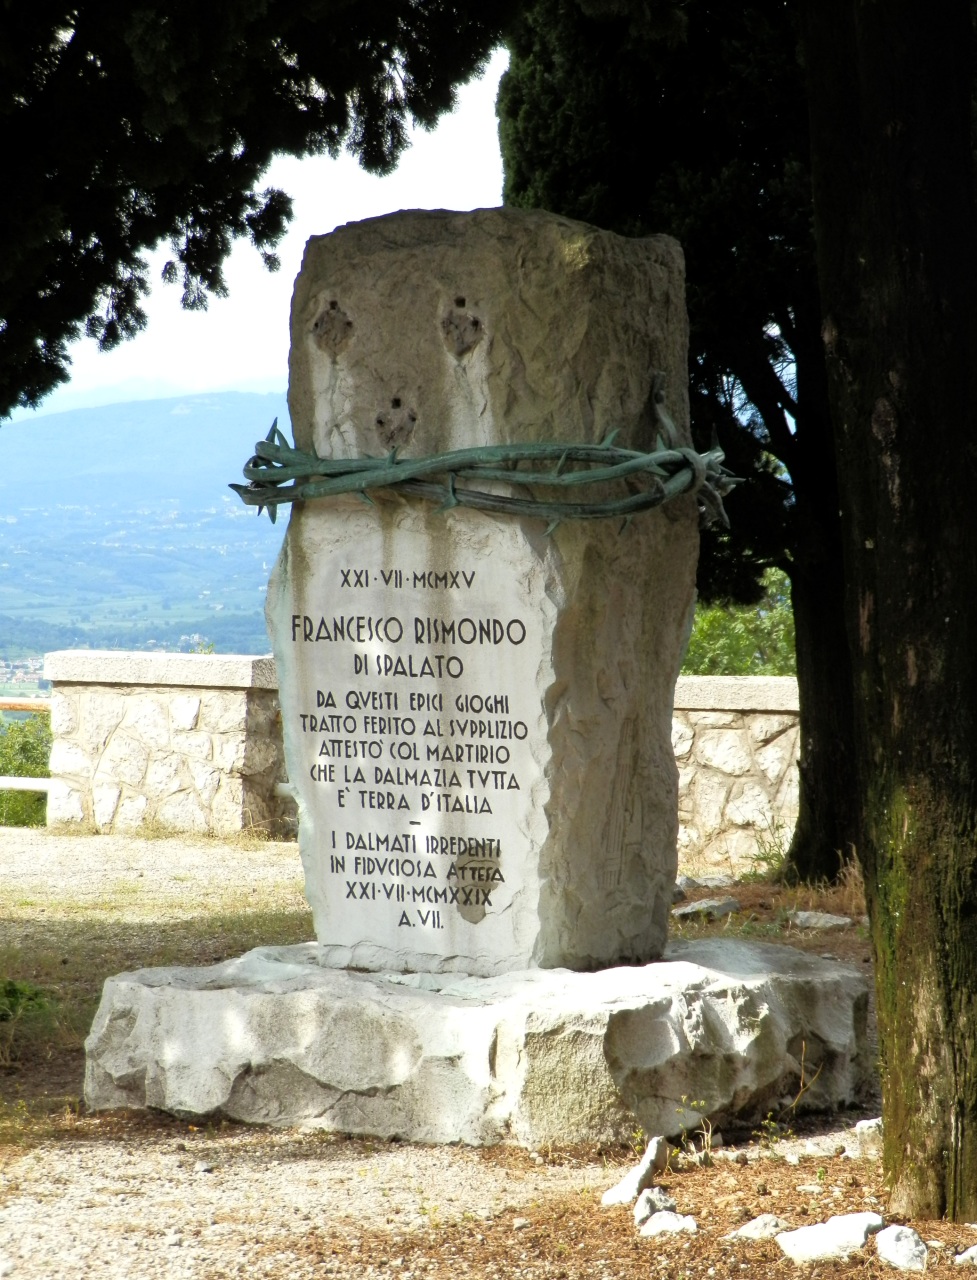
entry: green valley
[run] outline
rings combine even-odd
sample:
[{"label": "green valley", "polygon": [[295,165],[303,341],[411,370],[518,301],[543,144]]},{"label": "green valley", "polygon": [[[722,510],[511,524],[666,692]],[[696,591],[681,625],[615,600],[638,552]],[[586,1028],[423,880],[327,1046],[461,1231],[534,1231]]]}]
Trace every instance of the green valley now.
[{"label": "green valley", "polygon": [[221,652],[266,652],[269,647],[263,616],[265,588],[283,536],[283,525],[256,518],[226,486],[240,479],[242,466],[275,417],[288,430],[285,396],[227,392],[75,410],[7,424],[0,428],[0,660],[20,660],[65,647],[186,649],[212,646]]}]

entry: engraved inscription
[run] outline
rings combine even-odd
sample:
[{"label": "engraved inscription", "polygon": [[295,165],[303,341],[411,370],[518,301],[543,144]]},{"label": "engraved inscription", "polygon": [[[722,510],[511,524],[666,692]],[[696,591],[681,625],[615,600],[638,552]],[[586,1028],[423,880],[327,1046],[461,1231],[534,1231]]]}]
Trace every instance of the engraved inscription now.
[{"label": "engraved inscription", "polygon": [[313,874],[329,910],[330,931],[320,944],[354,947],[360,943],[454,954],[515,947],[514,900],[534,877],[532,795],[545,740],[542,700],[536,685],[543,626],[524,590],[476,563],[428,568],[401,548],[394,561],[337,551],[318,560],[301,603],[287,616],[287,658],[300,676],[292,685],[298,704],[289,709],[302,757],[303,797],[314,816],[316,839]]}]

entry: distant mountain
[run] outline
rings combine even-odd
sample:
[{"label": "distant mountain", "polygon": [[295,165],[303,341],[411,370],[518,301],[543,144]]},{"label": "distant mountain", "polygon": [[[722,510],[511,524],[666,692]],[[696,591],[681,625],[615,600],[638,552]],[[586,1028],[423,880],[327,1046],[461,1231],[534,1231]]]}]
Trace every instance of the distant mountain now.
[{"label": "distant mountain", "polygon": [[0,426],[0,453],[4,459],[0,483],[0,518],[9,511],[13,498],[42,498],[61,504],[98,504],[138,498],[170,498],[181,502],[212,503],[227,493],[227,483],[241,480],[241,470],[257,439],[264,436],[275,417],[288,435],[289,421],[286,396],[224,392],[168,399],[135,401],[48,415]]},{"label": "distant mountain", "polygon": [[223,651],[268,651],[262,608],[268,575],[282,541],[283,527],[258,518],[226,486],[241,479],[242,466],[274,420],[290,435],[285,395],[225,392],[80,409],[7,424],[0,431],[0,656],[19,656],[69,644],[114,647],[189,647],[193,635]]}]

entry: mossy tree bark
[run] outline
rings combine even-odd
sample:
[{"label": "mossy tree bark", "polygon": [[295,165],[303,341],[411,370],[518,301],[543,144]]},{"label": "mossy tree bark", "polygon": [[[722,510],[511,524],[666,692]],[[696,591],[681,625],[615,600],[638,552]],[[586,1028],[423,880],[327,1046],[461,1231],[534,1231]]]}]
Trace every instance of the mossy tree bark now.
[{"label": "mossy tree bark", "polygon": [[811,111],[816,231],[848,577],[847,617],[854,676],[857,779],[862,809],[858,851],[865,875],[875,954],[885,1122],[885,1162],[893,1213],[960,1220],[977,1216],[977,529],[977,508],[968,483],[977,453],[977,225],[971,115],[974,96],[974,29],[967,0],[926,7],[914,0],[804,0],[804,44]]}]

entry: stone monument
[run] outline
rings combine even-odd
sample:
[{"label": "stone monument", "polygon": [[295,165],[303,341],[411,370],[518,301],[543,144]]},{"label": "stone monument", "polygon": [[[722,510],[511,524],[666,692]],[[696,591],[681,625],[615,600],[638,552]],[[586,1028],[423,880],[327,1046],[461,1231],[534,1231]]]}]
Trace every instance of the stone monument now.
[{"label": "stone monument", "polygon": [[268,618],[276,652],[288,771],[298,799],[301,852],[318,942],[260,949],[211,967],[149,970],[109,978],[87,1046],[86,1099],[91,1107],[137,1106],[443,1143],[621,1141],[635,1128],[673,1135],[703,1118],[758,1119],[786,1092],[817,1108],[854,1099],[870,1074],[865,1028],[867,991],[863,975],[784,947],[714,940],[672,943],[661,961],[676,864],[676,767],[670,741],[672,695],[693,607],[698,505],[718,502],[716,458],[688,448],[681,250],[666,237],[630,241],[542,213],[489,210],[467,214],[409,213],[353,225],[310,241],[293,300],[289,399],[296,447],[273,431],[246,469],[245,500],[272,510],[293,501],[287,536],[269,588]]},{"label": "stone monument", "polygon": [[[374,970],[453,971],[485,975],[538,966],[585,969],[656,958],[664,947],[675,865],[677,775],[670,743],[672,696],[693,610],[698,521],[696,499],[688,495],[631,520],[562,521],[488,512],[373,490],[369,506],[355,496],[297,502],[269,592],[268,619],[277,659],[288,771],[299,799],[301,849],[323,965]],[[542,213],[486,210],[468,214],[414,212],[351,225],[309,242],[293,301],[289,400],[297,448],[333,459],[397,452],[409,459],[479,446],[613,442],[630,450],[653,450],[660,422],[653,403],[653,377],[663,374],[677,445],[689,446],[682,257],[677,243],[664,237],[632,241]]]}]

